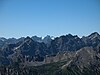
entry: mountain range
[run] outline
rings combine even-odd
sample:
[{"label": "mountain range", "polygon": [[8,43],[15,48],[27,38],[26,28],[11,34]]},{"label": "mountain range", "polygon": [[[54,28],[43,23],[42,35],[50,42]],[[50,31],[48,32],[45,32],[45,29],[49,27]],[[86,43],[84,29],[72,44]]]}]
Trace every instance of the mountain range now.
[{"label": "mountain range", "polygon": [[100,37],[99,33],[95,32],[87,36],[84,36],[81,38],[76,35],[70,35],[72,34],[64,35],[52,39],[52,37],[48,35],[42,39],[42,37],[32,36],[33,37],[26,36],[28,37],[22,37],[18,39],[14,38],[11,38],[7,39],[2,37],[1,39],[0,37],[0,75],[100,75]]}]

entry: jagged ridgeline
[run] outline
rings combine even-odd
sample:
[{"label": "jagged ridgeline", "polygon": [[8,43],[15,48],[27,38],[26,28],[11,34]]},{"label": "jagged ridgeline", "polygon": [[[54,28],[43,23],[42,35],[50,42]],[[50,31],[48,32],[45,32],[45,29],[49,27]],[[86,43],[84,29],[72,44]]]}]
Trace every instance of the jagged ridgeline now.
[{"label": "jagged ridgeline", "polygon": [[52,38],[52,37],[48,35],[45,37],[44,38],[35,36],[29,37],[22,37],[18,39],[14,38],[11,38],[7,39],[2,37],[1,39],[0,37],[0,75],[100,75],[100,37],[99,33],[95,32],[88,36],[84,36],[81,38],[76,35],[75,36],[70,34],[61,36],[60,37]]}]

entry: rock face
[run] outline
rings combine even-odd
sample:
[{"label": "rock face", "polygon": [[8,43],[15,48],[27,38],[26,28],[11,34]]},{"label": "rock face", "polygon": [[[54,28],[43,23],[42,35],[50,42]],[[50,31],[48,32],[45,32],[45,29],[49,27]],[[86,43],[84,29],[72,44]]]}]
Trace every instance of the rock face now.
[{"label": "rock face", "polygon": [[10,44],[15,44],[19,42],[24,40],[26,38],[22,37],[18,39],[14,38],[8,38],[8,39],[1,37],[0,40],[0,48],[4,47]]},{"label": "rock face", "polygon": [[89,46],[93,46],[94,47],[98,45],[99,42],[100,44],[100,35],[96,32],[93,33],[86,37],[82,37],[83,43],[84,41],[85,45]]},{"label": "rock face", "polygon": [[45,38],[44,36],[43,42],[48,46],[50,46],[52,40],[50,36],[48,34]]},{"label": "rock face", "polygon": [[[73,67],[73,66],[77,66],[78,69],[82,71],[85,68],[83,67],[94,66],[96,68],[98,63],[98,69],[97,71],[100,71],[99,68],[98,70],[100,63],[100,36],[96,31],[88,36],[80,38],[76,35],[74,36],[70,34],[61,36],[54,39],[50,39],[52,38],[49,36],[47,36],[43,39],[39,37],[35,36],[31,37],[33,38],[28,37],[24,38],[25,37],[18,39],[9,39],[1,38],[0,41],[0,65],[7,65],[16,64],[22,66],[20,65],[29,66],[39,66],[45,64],[55,63],[60,62],[64,62],[64,64],[59,68],[62,70],[66,68]],[[5,44],[6,43],[8,44]]]},{"label": "rock face", "polygon": [[29,56],[27,55],[32,56],[39,55],[44,56],[46,53],[46,49],[47,51],[46,45],[43,43],[36,42],[34,41],[29,37],[28,37],[24,39],[24,41],[21,45],[20,44],[18,49],[18,46],[15,50],[17,49],[22,51],[20,52],[24,55],[26,55]]},{"label": "rock face", "polygon": [[46,44],[48,47],[50,45],[52,40],[51,36],[48,35],[42,39],[42,37],[33,36],[31,37],[32,39],[33,40],[40,43],[42,42]]},{"label": "rock face", "polygon": [[32,36],[32,38],[31,36],[32,40],[36,41],[37,42],[42,42],[42,37]]},{"label": "rock face", "polygon": [[65,66],[66,67],[70,66],[71,65],[76,65],[81,68],[86,67],[89,65],[94,64],[99,61],[96,59],[97,54],[95,50],[94,51],[93,47],[86,47],[82,48],[74,53],[73,58],[69,61],[72,61],[69,63],[71,64],[65,63],[69,65]]},{"label": "rock face", "polygon": [[74,51],[78,50],[86,45],[85,44],[82,40],[80,40],[82,39],[77,36],[73,36],[70,34],[68,34],[68,35],[55,38],[51,43],[50,49],[51,53],[56,53],[60,51]]}]

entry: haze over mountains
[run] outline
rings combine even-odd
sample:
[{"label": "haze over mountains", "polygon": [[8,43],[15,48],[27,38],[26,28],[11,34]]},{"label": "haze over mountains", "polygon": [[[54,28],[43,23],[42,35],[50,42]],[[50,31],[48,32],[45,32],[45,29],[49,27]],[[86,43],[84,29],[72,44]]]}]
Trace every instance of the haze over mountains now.
[{"label": "haze over mountains", "polygon": [[87,36],[84,36],[81,38],[76,35],[70,35],[72,34],[64,35],[60,36],[53,39],[48,35],[42,39],[42,37],[32,36],[34,37],[23,37],[18,39],[12,38],[8,39],[4,38],[0,38],[0,74],[2,75],[6,75],[2,73],[4,72],[2,71],[6,71],[7,74],[14,75],[51,75],[85,75],[89,74],[94,75],[99,75],[100,73],[100,34],[96,32],[94,32]]}]

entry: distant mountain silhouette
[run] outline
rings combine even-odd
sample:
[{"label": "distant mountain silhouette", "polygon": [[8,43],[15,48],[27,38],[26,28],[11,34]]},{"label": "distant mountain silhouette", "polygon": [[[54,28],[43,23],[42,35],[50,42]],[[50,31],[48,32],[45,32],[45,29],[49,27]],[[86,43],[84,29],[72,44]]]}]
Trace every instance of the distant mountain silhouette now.
[{"label": "distant mountain silhouette", "polygon": [[[44,66],[48,69],[49,69],[48,65],[51,64],[51,67],[55,62],[55,69],[56,70],[51,70],[56,72],[55,73],[54,75],[63,75],[65,74],[61,74],[64,73],[67,75],[68,73],[72,73],[72,75],[85,75],[85,70],[84,72],[85,67],[87,69],[86,73],[90,75],[93,70],[93,74],[98,75],[100,74],[100,37],[99,33],[95,32],[88,36],[84,36],[81,38],[80,38],[76,35],[74,35],[74,36],[70,34],[57,37],[53,39],[48,35],[42,39],[42,37],[33,36],[31,37],[27,36],[26,38],[23,37],[18,39],[12,38],[8,39],[4,38],[0,38],[0,66],[2,66],[2,65],[6,67],[5,65],[9,66],[17,67],[15,66],[22,67],[18,69],[22,69],[24,72],[23,68],[25,67],[28,69],[28,67],[32,66],[36,66],[36,67],[40,66],[40,68],[37,68],[37,70],[41,69],[42,66]],[[48,75],[50,74],[46,72],[47,74],[40,72],[38,73],[44,75]],[[27,70],[27,74],[29,72],[30,70]],[[68,71],[66,74],[65,70]],[[57,66],[57,65],[59,65],[58,69]],[[9,69],[13,70],[11,68],[11,67]],[[1,67],[2,71],[3,69]],[[46,70],[45,68],[43,69]],[[51,68],[53,69],[53,67]],[[36,75],[38,75],[37,73]],[[76,69],[78,70],[75,70]],[[1,73],[1,70],[0,71]]]}]

